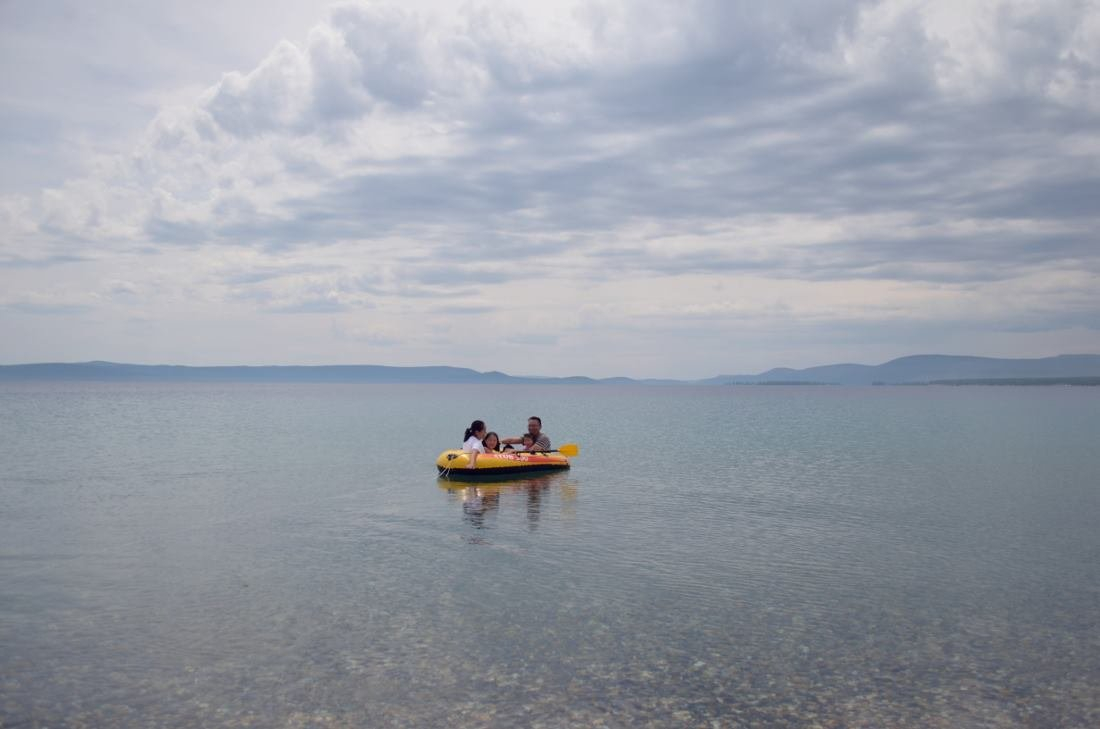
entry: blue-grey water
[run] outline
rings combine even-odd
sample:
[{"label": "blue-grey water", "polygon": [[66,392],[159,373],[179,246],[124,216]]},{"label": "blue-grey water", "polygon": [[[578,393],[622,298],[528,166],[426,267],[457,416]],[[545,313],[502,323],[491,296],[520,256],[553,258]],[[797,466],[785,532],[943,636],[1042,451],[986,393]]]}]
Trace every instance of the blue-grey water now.
[{"label": "blue-grey water", "polygon": [[[1100,727],[1100,388],[435,386],[319,385],[7,384],[0,391],[0,726],[146,727],[567,726]],[[570,472],[483,487],[441,483],[433,467],[438,451],[457,446],[467,421],[480,417],[501,434],[517,434],[535,413],[556,443],[577,442],[582,449]]]}]

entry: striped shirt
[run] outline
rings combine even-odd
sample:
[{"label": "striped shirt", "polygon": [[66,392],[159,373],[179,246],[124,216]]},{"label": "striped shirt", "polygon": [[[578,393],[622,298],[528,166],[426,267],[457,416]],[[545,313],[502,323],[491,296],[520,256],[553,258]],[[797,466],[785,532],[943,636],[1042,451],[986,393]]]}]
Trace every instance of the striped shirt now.
[{"label": "striped shirt", "polygon": [[548,451],[552,450],[550,438],[545,433],[540,433],[540,434],[533,444],[528,450],[533,451]]}]

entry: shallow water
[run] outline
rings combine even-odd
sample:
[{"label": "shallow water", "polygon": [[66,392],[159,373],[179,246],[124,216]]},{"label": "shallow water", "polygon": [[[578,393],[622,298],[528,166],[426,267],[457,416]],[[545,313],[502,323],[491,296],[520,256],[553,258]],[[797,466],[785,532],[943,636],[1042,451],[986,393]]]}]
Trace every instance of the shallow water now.
[{"label": "shallow water", "polygon": [[[566,386],[144,385],[0,385],[0,725],[9,726],[832,726],[1100,727],[1100,388],[780,387],[669,388]],[[540,414],[555,443],[578,442],[582,450],[570,472],[482,487],[439,481],[432,463],[476,416],[503,434],[516,435],[529,414]]]}]

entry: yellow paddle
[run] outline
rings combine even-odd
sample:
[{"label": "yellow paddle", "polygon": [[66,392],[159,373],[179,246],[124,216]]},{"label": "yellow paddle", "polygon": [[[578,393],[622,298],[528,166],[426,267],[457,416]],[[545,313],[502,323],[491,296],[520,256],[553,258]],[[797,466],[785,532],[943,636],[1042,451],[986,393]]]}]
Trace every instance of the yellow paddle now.
[{"label": "yellow paddle", "polygon": [[561,446],[556,450],[563,455],[570,457],[578,456],[579,452],[579,445],[574,443],[569,443]]}]

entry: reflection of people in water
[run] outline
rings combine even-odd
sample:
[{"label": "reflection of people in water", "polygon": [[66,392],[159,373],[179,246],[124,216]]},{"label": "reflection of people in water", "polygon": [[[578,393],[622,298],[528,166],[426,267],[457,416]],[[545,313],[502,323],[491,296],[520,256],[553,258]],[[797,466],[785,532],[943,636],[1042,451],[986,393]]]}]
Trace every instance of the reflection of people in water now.
[{"label": "reflection of people in water", "polygon": [[[577,481],[564,478],[562,473],[533,478],[496,482],[490,485],[466,485],[460,487],[451,482],[441,480],[441,484],[453,500],[462,500],[462,520],[478,531],[496,529],[496,524],[491,518],[494,512],[502,509],[510,513],[517,508],[524,508],[529,531],[534,532],[538,527],[545,506],[552,522],[560,516],[570,521],[576,517]],[[467,538],[472,543],[485,543],[483,536]],[[549,498],[555,494],[559,497],[545,503],[543,498]]]},{"label": "reflection of people in water", "polygon": [[485,527],[485,518],[487,514],[498,508],[499,504],[500,493],[497,489],[487,490],[471,486],[465,489],[463,495],[463,517],[476,528],[481,529]]},{"label": "reflection of people in water", "polygon": [[529,528],[533,530],[537,527],[538,521],[540,516],[542,492],[547,488],[547,484],[536,481],[532,481],[527,484],[525,488],[527,493],[526,512]]}]

